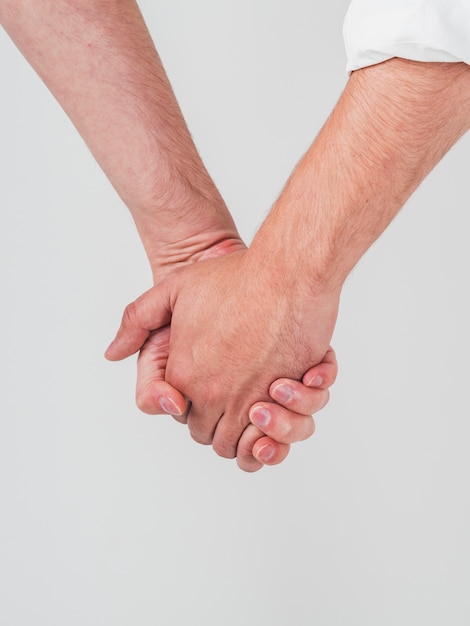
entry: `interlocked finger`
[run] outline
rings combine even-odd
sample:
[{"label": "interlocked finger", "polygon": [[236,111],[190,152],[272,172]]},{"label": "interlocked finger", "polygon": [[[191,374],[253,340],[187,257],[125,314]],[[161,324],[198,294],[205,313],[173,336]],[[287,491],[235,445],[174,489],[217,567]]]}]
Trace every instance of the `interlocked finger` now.
[{"label": "interlocked finger", "polygon": [[315,429],[315,424],[312,416],[298,414],[294,416],[291,411],[279,405],[265,402],[260,402],[252,406],[249,414],[251,422],[260,429],[263,433],[279,443],[286,444],[291,444],[296,442],[305,440],[312,435]]}]

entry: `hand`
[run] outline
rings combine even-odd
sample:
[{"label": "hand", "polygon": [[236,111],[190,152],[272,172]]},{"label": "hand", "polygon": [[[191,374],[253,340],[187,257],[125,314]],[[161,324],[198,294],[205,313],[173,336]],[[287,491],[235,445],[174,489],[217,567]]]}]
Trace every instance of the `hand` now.
[{"label": "hand", "polygon": [[[288,379],[279,379],[270,384],[269,395],[276,403],[260,402],[250,408],[251,424],[247,426],[238,443],[237,450],[237,463],[242,470],[249,472],[257,471],[265,465],[275,465],[284,461],[290,450],[290,444],[307,439],[313,434],[315,426],[312,414],[321,410],[329,400],[329,387],[334,383],[337,373],[337,364],[334,350],[330,347],[322,362],[308,371],[303,377],[302,382]],[[137,363],[138,370],[136,394],[136,402],[140,409],[147,414],[157,414],[164,413],[172,415],[175,420],[183,424],[187,423],[187,402],[183,395],[165,381],[165,373],[168,357],[170,338],[170,325],[152,333],[140,351]],[[267,410],[272,418],[268,424],[255,425],[256,416],[259,409]]]},{"label": "hand", "polygon": [[336,317],[339,295],[335,293],[321,294],[295,281],[288,281],[277,271],[241,252],[176,271],[172,275],[127,308],[116,339],[106,353],[109,360],[118,360],[138,351],[152,331],[172,322],[172,330],[166,380],[193,403],[186,419],[193,438],[202,443],[212,443],[218,454],[233,459],[242,432],[249,423],[248,410],[255,401],[269,399],[268,391],[271,381],[284,374],[298,379],[311,363],[319,363],[327,352]]},{"label": "hand", "polygon": [[[337,373],[337,364],[334,350],[330,347],[322,362],[308,371],[304,376],[301,382],[288,379],[277,379],[270,387],[269,394],[278,404],[259,402],[252,406],[249,414],[252,422],[244,431],[237,445],[237,463],[242,470],[249,472],[257,471],[264,465],[275,465],[281,463],[289,453],[290,444],[307,439],[316,430],[312,414],[321,410],[329,400],[329,388],[335,381]],[[260,409],[270,414],[266,422],[266,413],[261,414],[265,423],[261,425],[256,416]]]},{"label": "hand", "polygon": [[[337,374],[337,365],[334,350],[330,348],[323,363],[309,370],[304,377],[305,385],[317,388],[308,389],[297,381],[284,380],[285,384],[292,385],[292,395],[286,398],[275,381],[270,389],[280,390],[270,397],[279,405],[266,403],[266,408],[271,409],[275,426],[271,425],[267,428],[271,436],[266,436],[252,424],[248,426],[237,449],[237,462],[240,468],[246,471],[256,471],[265,464],[272,465],[281,463],[287,456],[290,450],[290,444],[306,439],[314,433],[314,422],[312,416],[327,404],[329,397],[328,388],[333,384]],[[136,403],[143,412],[153,415],[163,413],[172,415],[176,421],[187,424],[187,402],[183,395],[164,380],[170,340],[170,326],[152,332],[140,351],[137,363]],[[220,241],[215,233],[210,233],[158,247],[159,253],[152,265],[155,277],[162,279],[178,268],[247,248],[229,222]],[[256,450],[248,449],[248,442],[256,443]],[[282,433],[282,441],[276,439],[276,433]]]}]

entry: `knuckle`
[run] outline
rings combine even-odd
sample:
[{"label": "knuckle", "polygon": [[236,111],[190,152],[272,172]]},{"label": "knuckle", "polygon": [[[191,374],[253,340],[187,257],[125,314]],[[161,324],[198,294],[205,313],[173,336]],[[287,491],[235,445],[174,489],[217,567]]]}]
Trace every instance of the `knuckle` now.
[{"label": "knuckle", "polygon": [[149,390],[147,388],[140,390],[140,389],[136,391],[135,401],[137,406],[139,410],[147,414],[154,415],[158,413],[159,409],[155,400]]},{"label": "knuckle", "polygon": [[282,443],[288,443],[292,439],[292,435],[294,430],[294,425],[293,420],[296,418],[291,415],[280,415],[273,423],[269,429],[268,428],[264,429],[266,434],[276,440]]},{"label": "knuckle", "polygon": [[191,409],[188,415],[187,423],[190,434],[193,440],[198,443],[202,445],[211,445],[213,440],[213,428],[206,423],[208,422],[202,422],[199,413],[195,413],[193,409]]},{"label": "knuckle", "polygon": [[187,417],[184,415],[179,416],[175,415],[170,416],[177,422],[183,425],[186,425],[187,423]]},{"label": "knuckle", "polygon": [[127,327],[131,327],[137,325],[137,321],[138,317],[137,312],[137,306],[134,301],[126,306],[125,310],[124,310],[122,322],[123,326]]},{"label": "knuckle", "polygon": [[208,435],[208,434],[190,427],[189,429],[191,437],[195,442],[200,444],[203,445],[211,445],[212,441],[212,436]]},{"label": "knuckle", "polygon": [[304,438],[308,438],[314,434],[316,427],[315,421],[312,417],[309,421],[309,424],[307,429],[306,430],[306,437]]},{"label": "knuckle", "polygon": [[245,458],[251,457],[251,450],[246,450],[247,446],[251,447],[252,443],[250,438],[244,439],[243,434],[247,425],[238,420],[232,420],[230,415],[225,414],[217,428],[213,443],[213,448],[217,455],[224,458],[231,459],[237,457],[237,449],[241,442],[239,455],[243,449],[246,451]]},{"label": "knuckle", "polygon": [[220,389],[218,384],[204,380],[204,384],[199,386],[199,394],[205,406],[207,411],[215,412],[220,400]]},{"label": "knuckle", "polygon": [[237,456],[237,464],[239,468],[243,471],[247,473],[253,473],[258,471],[263,468],[263,464],[258,461],[252,456],[249,458],[245,457],[241,457],[241,458]]},{"label": "knuckle", "polygon": [[237,455],[236,448],[232,445],[226,442],[220,441],[214,441],[213,444],[213,448],[217,455],[223,458],[230,459],[234,459]]},{"label": "knuckle", "polygon": [[338,370],[337,366],[332,368],[330,385],[328,386],[331,386],[336,382],[338,374]]},{"label": "knuckle", "polygon": [[318,410],[322,410],[328,403],[330,398],[330,393],[328,389],[325,389],[322,394],[321,399]]}]

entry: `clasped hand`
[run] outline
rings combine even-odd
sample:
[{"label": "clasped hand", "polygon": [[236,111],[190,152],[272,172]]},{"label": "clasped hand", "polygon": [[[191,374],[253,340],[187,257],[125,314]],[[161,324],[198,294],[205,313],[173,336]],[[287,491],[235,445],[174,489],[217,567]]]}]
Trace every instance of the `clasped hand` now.
[{"label": "clasped hand", "polygon": [[313,420],[308,414],[320,409],[328,401],[328,387],[335,381],[337,361],[329,344],[336,319],[338,300],[336,295],[314,295],[305,293],[305,286],[292,281],[287,282],[280,272],[261,263],[245,249],[231,254],[184,267],[176,270],[126,308],[117,336],[105,354],[109,360],[121,360],[141,350],[138,362],[138,404],[148,413],[162,412],[162,407],[186,423],[193,438],[202,444],[211,444],[220,456],[237,459],[239,466],[246,471],[258,470],[264,463],[273,464],[282,460],[288,453],[290,443],[310,436],[314,428]]}]

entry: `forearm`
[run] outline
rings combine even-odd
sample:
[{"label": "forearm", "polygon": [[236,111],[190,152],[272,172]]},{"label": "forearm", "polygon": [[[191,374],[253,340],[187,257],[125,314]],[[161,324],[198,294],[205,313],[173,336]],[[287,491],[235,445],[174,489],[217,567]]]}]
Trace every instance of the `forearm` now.
[{"label": "forearm", "polygon": [[221,239],[236,235],[236,229],[224,203],[200,159],[137,5],[133,0],[0,0],[0,21],[29,62],[41,77],[67,113],[119,194],[131,211],[151,262],[158,265],[166,251],[171,256],[171,242],[186,240],[197,249],[201,233],[210,233],[214,243]]},{"label": "forearm", "polygon": [[463,64],[426,64],[395,59],[354,73],[332,114],[312,146],[296,168],[276,204],[255,238],[250,251],[255,259],[269,258],[288,280],[303,275],[315,291],[321,292],[338,290],[358,260],[383,231],[420,183],[470,125],[470,67]]}]

